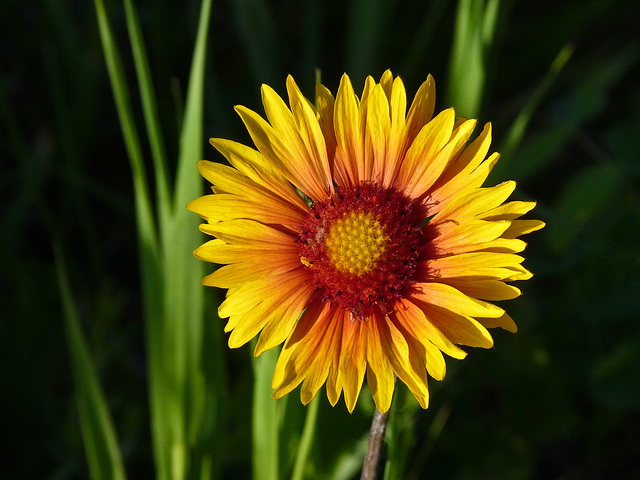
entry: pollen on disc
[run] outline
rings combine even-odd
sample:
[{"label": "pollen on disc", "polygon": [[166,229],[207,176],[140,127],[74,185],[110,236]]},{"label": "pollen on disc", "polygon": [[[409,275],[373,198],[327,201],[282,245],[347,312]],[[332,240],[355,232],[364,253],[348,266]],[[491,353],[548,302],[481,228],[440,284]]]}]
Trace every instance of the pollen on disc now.
[{"label": "pollen on disc", "polygon": [[299,235],[299,256],[301,264],[312,272],[317,291],[323,300],[338,304],[356,318],[365,318],[376,310],[387,314],[398,300],[413,291],[414,277],[420,255],[428,241],[422,215],[417,200],[413,200],[394,189],[374,184],[362,184],[343,189],[337,188],[335,194],[320,202],[315,203]]},{"label": "pollen on disc", "polygon": [[384,255],[389,239],[384,226],[376,219],[375,215],[369,212],[351,212],[335,222],[331,227],[326,243],[329,258],[337,270],[355,275],[361,275],[372,271],[380,258]]}]

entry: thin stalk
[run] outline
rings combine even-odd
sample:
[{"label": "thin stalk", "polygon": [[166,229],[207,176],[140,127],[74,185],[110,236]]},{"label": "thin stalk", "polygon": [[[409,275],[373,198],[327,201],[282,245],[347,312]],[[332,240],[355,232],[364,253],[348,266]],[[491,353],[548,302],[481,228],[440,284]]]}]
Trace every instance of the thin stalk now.
[{"label": "thin stalk", "polygon": [[389,411],[382,413],[376,408],[370,430],[367,453],[365,457],[363,468],[361,476],[361,480],[376,480],[384,439],[386,427],[389,415]]},{"label": "thin stalk", "polygon": [[304,470],[306,465],[313,441],[317,419],[319,401],[318,397],[315,397],[308,406],[307,414],[300,443],[298,447],[296,458],[291,479],[294,480],[302,480],[304,477]]},{"label": "thin stalk", "polygon": [[167,161],[161,128],[158,113],[157,103],[146,52],[139,21],[131,0],[125,0],[125,11],[130,40],[137,76],[139,89],[153,162],[157,193],[157,207],[159,215],[163,222],[167,222],[168,209],[170,205],[170,196]]}]

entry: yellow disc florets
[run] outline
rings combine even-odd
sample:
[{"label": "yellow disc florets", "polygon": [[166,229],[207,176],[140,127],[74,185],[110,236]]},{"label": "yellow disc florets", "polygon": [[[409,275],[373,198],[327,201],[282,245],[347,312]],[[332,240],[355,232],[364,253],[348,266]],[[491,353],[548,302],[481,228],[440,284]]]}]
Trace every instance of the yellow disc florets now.
[{"label": "yellow disc florets", "polygon": [[372,271],[380,257],[385,253],[389,240],[384,226],[380,224],[372,213],[359,211],[361,212],[352,212],[334,223],[326,239],[326,245],[329,258],[337,270],[354,275],[361,275]]}]

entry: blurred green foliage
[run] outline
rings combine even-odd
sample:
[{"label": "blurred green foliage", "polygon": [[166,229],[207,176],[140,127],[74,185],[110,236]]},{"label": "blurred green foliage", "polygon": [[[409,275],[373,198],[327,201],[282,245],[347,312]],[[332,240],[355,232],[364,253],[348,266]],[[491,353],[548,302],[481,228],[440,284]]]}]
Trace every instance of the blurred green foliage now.
[{"label": "blurred green foliage", "polygon": [[[213,2],[205,80],[204,134],[249,141],[232,107],[238,103],[260,111],[259,84],[284,92],[284,78],[291,72],[311,98],[316,68],[321,68],[323,81],[335,93],[342,72],[361,87],[367,74],[377,77],[387,68],[402,76],[410,94],[432,72],[438,88],[438,109],[457,97],[466,68],[482,59],[482,85],[468,111],[476,110],[481,123],[493,120],[495,148],[507,152],[492,175],[492,182],[513,178],[520,183],[515,196],[539,201],[534,214],[548,223],[548,228],[530,237],[526,264],[537,276],[522,286],[525,295],[505,305],[521,330],[515,335],[495,332],[496,348],[472,351],[464,362],[449,361],[444,382],[431,382],[431,405],[427,411],[419,410],[401,386],[390,419],[387,454],[403,461],[389,469],[388,478],[447,478],[447,479],[634,479],[640,475],[640,4],[631,0],[479,2],[486,5],[500,4],[494,19],[474,18],[480,37],[492,40],[475,53],[454,42],[457,21],[456,1],[319,1],[228,0]],[[154,478],[152,445],[149,425],[148,383],[132,180],[102,51],[93,3],[66,0],[6,1],[0,5],[0,371],[3,452],[10,460],[2,466],[6,478],[88,478],[62,305],[59,293],[53,243],[66,261],[69,294],[64,307],[73,302],[110,410],[129,478]],[[136,2],[157,100],[167,158],[178,158],[181,120],[201,2]],[[318,420],[307,466],[307,478],[357,478],[373,406],[366,391],[353,415],[319,397]],[[225,375],[210,367],[225,391],[224,437],[219,444],[219,478],[250,478],[253,372],[248,347],[222,353]],[[305,411],[294,391],[283,406],[287,418],[280,440],[280,476],[288,478],[295,463],[296,439],[303,433]],[[127,79],[135,85],[135,65],[128,48],[125,13],[120,1],[106,2]],[[216,316],[213,291],[204,335],[218,338],[223,324]],[[202,138],[205,159],[221,160]],[[560,69],[552,66],[561,52],[572,52]],[[518,117],[525,128],[520,133],[511,128]],[[140,108],[135,109],[139,127],[145,124]],[[495,31],[489,37],[482,35],[488,22]],[[133,89],[132,104],[142,102]],[[167,165],[173,177],[177,165]]]}]

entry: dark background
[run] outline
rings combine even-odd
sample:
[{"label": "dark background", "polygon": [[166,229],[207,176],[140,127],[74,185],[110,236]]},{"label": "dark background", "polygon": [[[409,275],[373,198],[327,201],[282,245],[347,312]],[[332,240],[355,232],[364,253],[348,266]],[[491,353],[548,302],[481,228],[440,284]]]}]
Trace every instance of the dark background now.
[{"label": "dark background", "polygon": [[[504,305],[521,328],[517,335],[496,331],[494,350],[471,350],[466,362],[448,361],[448,377],[442,382],[431,381],[431,407],[408,417],[413,440],[407,447],[406,478],[491,479],[631,479],[640,477],[640,141],[640,3],[632,1],[542,1],[502,1],[495,42],[489,53],[487,84],[478,121],[494,123],[494,149],[499,150],[513,121],[534,93],[561,48],[572,44],[574,54],[535,109],[522,144],[502,160],[491,181],[518,180],[517,198],[538,200],[533,217],[547,221],[547,228],[530,236],[525,265],[537,275],[521,285],[525,295]],[[144,344],[131,176],[104,61],[92,2],[4,0],[0,5],[0,418],[4,477],[61,479],[89,477],[76,408],[52,248],[56,240],[69,259],[71,285],[114,418],[130,478],[153,478],[148,418]],[[232,108],[239,103],[261,112],[259,86],[266,82],[283,94],[286,74],[293,74],[307,96],[313,97],[314,67],[320,67],[324,84],[335,93],[342,72],[349,73],[358,91],[369,73],[377,79],[387,67],[403,77],[410,98],[429,72],[434,75],[438,89],[437,110],[447,108],[447,87],[456,2],[378,1],[384,14],[369,18],[364,2],[214,1],[209,36],[204,135],[247,141],[248,137]],[[199,2],[137,2],[136,6],[144,32],[170,158],[176,158],[179,124],[199,11]],[[227,352],[231,410],[222,478],[244,478],[250,474],[251,369],[248,348]],[[366,434],[369,418],[358,410],[349,416],[341,402],[332,410],[322,398],[315,461],[328,464]],[[112,0],[107,7],[132,85],[135,79],[121,4]],[[435,418],[447,419],[441,434],[430,434]],[[203,137],[207,159],[220,159]],[[356,26],[363,23],[371,27],[359,36]],[[317,9],[311,23],[308,8]]]}]

